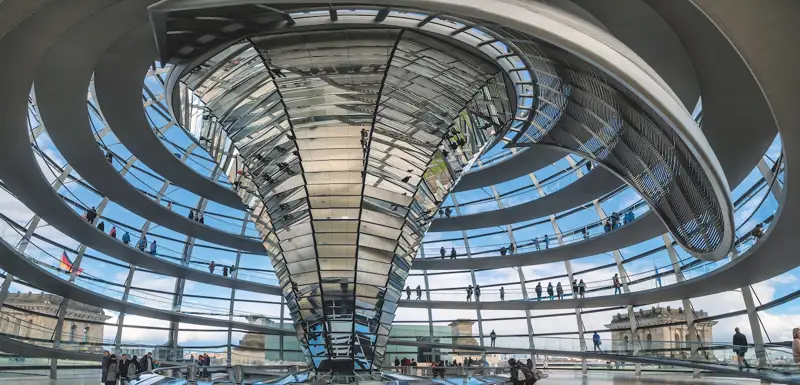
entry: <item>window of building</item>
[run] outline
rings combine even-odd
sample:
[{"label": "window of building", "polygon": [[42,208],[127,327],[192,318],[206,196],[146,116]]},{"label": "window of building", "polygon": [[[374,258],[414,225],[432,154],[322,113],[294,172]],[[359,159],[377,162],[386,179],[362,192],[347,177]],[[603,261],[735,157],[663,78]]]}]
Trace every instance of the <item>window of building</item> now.
[{"label": "window of building", "polygon": [[76,333],[77,329],[77,325],[73,324],[72,325],[70,329],[69,341],[71,342],[75,342]]}]

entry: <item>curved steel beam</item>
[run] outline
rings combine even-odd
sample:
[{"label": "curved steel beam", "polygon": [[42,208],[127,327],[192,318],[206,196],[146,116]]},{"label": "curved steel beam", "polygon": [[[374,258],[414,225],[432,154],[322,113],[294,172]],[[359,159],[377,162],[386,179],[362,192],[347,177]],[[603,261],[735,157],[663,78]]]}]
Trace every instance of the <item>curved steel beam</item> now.
[{"label": "curved steel beam", "polygon": [[[211,242],[252,252],[263,252],[264,248],[260,240],[244,237],[222,231],[189,219],[162,206],[140,193],[107,162],[97,144],[86,111],[86,93],[95,65],[105,51],[122,36],[128,33],[147,33],[149,27],[139,28],[146,20],[140,3],[134,2],[124,2],[110,8],[108,12],[129,13],[127,18],[116,16],[105,18],[95,16],[80,23],[54,41],[54,45],[43,58],[35,79],[35,86],[40,114],[48,126],[48,131],[55,145],[81,176],[112,200],[138,214],[173,230]],[[135,17],[137,8],[140,12],[140,17]],[[142,68],[142,80],[146,68]],[[127,20],[121,23],[117,18]]]},{"label": "curved steel beam", "polygon": [[157,136],[146,116],[145,112],[140,109],[142,102],[141,92],[144,82],[143,75],[158,55],[148,28],[144,29],[148,32],[143,35],[130,34],[114,43],[100,58],[96,64],[94,82],[97,103],[102,111],[103,116],[121,142],[148,167],[175,185],[209,200],[241,210],[244,206],[236,192],[198,173],[174,155]]}]

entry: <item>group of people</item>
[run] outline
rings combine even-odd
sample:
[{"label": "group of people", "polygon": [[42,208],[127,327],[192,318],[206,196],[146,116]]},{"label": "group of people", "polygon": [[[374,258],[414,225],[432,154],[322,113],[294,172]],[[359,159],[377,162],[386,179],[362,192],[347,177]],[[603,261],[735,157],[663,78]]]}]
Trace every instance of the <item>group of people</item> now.
[{"label": "group of people", "polygon": [[[541,251],[540,241],[538,237],[537,237],[533,239],[533,244],[537,251]],[[546,250],[549,249],[549,235],[545,234],[542,241],[544,244]]]},{"label": "group of people", "polygon": [[[204,353],[199,355],[196,360],[193,354],[191,354],[189,363],[190,361],[199,367],[206,366],[202,370],[202,377],[208,377],[208,369],[207,367],[211,365],[211,360],[209,354]],[[200,374],[200,370],[198,367],[198,375]]]},{"label": "group of people", "polygon": [[512,241],[507,248],[506,246],[501,247],[499,251],[501,256],[509,255],[513,255],[516,251],[517,250],[516,246]]},{"label": "group of people", "polygon": [[[562,300],[564,299],[564,289],[559,281],[555,287],[549,281],[546,291],[548,297],[551,301],[555,299]],[[586,285],[582,279],[580,280],[573,280],[572,285],[572,290],[574,298],[585,298]],[[537,301],[541,301],[543,294],[543,288],[541,283],[537,283],[535,289]],[[501,287],[501,301],[503,297]]]},{"label": "group of people", "polygon": [[413,357],[411,359],[404,357],[402,360],[396,357],[394,361],[394,366],[399,367],[414,367],[418,366],[418,364]]},{"label": "group of people", "polygon": [[541,371],[535,369],[532,360],[529,358],[525,364],[513,358],[508,360],[508,364],[510,368],[510,378],[513,385],[532,385],[544,376]]},{"label": "group of people", "polygon": [[[142,236],[136,244],[136,248],[143,252],[147,249],[149,254],[156,256],[158,247],[156,240],[148,243],[147,236],[143,234]],[[94,224],[95,219],[97,219],[98,215],[96,208],[93,206],[85,213],[84,217],[88,222]],[[126,230],[121,238],[122,243],[127,246],[129,246],[131,241],[131,236]],[[108,235],[115,239],[117,238],[117,231],[116,226],[112,226]],[[98,230],[105,232],[105,223],[101,220],[97,225]]]},{"label": "group of people", "polygon": [[[149,254],[156,256],[158,248],[157,241],[148,242],[146,234],[142,236],[136,244],[136,248],[144,252],[146,248]],[[91,209],[87,211],[84,217],[91,223],[97,218],[97,213],[95,207],[91,207]],[[222,275],[227,278],[230,271],[231,276],[236,267],[224,265],[222,269]],[[130,245],[131,239],[130,235],[126,230],[121,238],[122,243],[127,246]],[[211,261],[208,265],[209,273],[214,274],[216,266],[215,262]],[[117,235],[117,231],[116,226],[112,226],[109,235],[116,239]],[[97,226],[99,230],[104,231],[105,223],[101,221]],[[190,213],[190,219],[196,220],[193,209]],[[200,221],[202,224],[202,215],[198,214],[200,217]]]},{"label": "group of people", "polygon": [[198,222],[202,224],[204,224],[204,218],[203,214],[198,211],[197,213],[192,209],[191,208],[188,217],[189,219]]},{"label": "group of people", "polygon": [[624,224],[627,224],[635,220],[635,215],[632,209],[627,211],[622,217],[622,221],[620,221],[620,216],[618,212],[614,212],[605,220],[603,222],[604,231],[609,232],[620,227]]},{"label": "group of people", "polygon": [[[419,284],[416,288],[416,300],[421,300],[422,294],[422,289],[420,285]],[[410,300],[411,296],[411,290],[410,286],[407,286],[405,290],[406,292],[407,298],[405,299]]]},{"label": "group of people", "polygon": [[[229,273],[233,276],[233,273],[236,269],[236,267],[232,265],[231,266],[223,265],[222,271],[222,275],[227,278]],[[216,264],[213,260],[209,262],[208,266],[209,272],[210,274],[214,274],[217,265]]]},{"label": "group of people", "polygon": [[122,354],[119,359],[108,351],[104,351],[102,362],[102,383],[106,385],[116,385],[118,378],[122,384],[126,384],[137,377],[139,373],[150,371],[158,367],[158,362],[153,359],[152,353],[148,353],[139,360],[136,355],[130,357],[126,354]]},{"label": "group of people", "polygon": [[451,217],[452,213],[452,209],[451,207],[447,207],[439,210],[439,217]]},{"label": "group of people", "polygon": [[473,292],[474,292],[476,301],[480,301],[481,289],[480,285],[476,285],[473,289],[473,285],[469,285],[466,289],[466,300],[471,303]]},{"label": "group of people", "polygon": [[[454,247],[452,247],[450,253],[450,259],[456,259],[457,257],[457,252]],[[445,259],[446,253],[446,249],[443,247],[440,248],[440,253],[441,259]]]}]

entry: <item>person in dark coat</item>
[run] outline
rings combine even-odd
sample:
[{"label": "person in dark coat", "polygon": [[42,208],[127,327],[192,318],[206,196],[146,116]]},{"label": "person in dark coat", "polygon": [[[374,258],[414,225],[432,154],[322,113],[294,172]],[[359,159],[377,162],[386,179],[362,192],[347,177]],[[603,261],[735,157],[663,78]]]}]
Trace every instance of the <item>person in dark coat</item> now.
[{"label": "person in dark coat", "polygon": [[154,368],[154,364],[152,356],[152,353],[148,352],[140,361],[140,371],[143,372],[152,371]]},{"label": "person in dark coat", "polygon": [[739,327],[735,328],[735,333],[732,340],[733,346],[733,350],[736,355],[739,368],[741,371],[743,368],[743,363],[749,370],[750,366],[745,359],[745,353],[747,352],[748,348],[747,349],[748,344],[746,336],[740,332]]},{"label": "person in dark coat", "polygon": [[134,374],[139,374],[141,371],[140,362],[137,356],[135,355],[134,354],[131,360],[134,367]]},{"label": "person in dark coat", "polygon": [[107,375],[108,363],[108,362],[110,358],[110,352],[106,350],[103,353],[102,364],[101,379],[101,383],[105,384]]}]

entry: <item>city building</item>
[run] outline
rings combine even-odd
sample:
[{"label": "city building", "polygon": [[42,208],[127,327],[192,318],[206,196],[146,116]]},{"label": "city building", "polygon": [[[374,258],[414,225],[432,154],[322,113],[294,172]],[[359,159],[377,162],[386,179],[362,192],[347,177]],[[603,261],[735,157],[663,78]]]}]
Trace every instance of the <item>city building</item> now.
[{"label": "city building", "polygon": [[[706,357],[713,356],[713,352],[701,349],[714,346],[713,327],[719,322],[713,321],[702,321],[693,323],[695,337],[693,338],[689,328],[685,321],[684,308],[673,309],[668,307],[653,307],[648,310],[642,308],[633,313],[635,317],[637,328],[635,336],[631,331],[631,321],[629,315],[620,313],[613,316],[611,323],[604,326],[611,330],[611,347],[612,351],[633,353],[634,348],[642,354],[651,356],[687,358],[691,356],[691,348],[694,347],[701,350],[700,354]],[[706,312],[701,310],[696,310],[693,317],[702,319],[709,316]]]},{"label": "city building", "polygon": [[[49,341],[53,338],[52,334],[58,323],[59,310],[63,302],[63,298],[52,294],[40,293],[18,293],[8,293],[0,312],[0,332],[38,343],[42,341]],[[104,350],[104,323],[111,317],[106,315],[102,308],[84,304],[69,300],[66,310],[62,327],[62,343],[70,346],[71,349],[87,352],[100,353]]]}]

